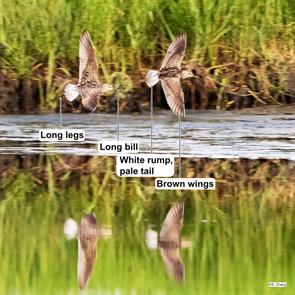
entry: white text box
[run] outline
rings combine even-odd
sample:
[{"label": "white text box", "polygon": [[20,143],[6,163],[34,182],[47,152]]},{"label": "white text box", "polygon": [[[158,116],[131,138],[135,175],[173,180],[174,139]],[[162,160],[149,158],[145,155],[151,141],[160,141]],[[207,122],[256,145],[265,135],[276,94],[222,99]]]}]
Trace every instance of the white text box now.
[{"label": "white text box", "polygon": [[128,153],[137,153],[139,150],[139,143],[135,141],[99,141],[98,144],[98,151],[100,154],[109,155],[115,155],[119,153],[125,154]]},{"label": "white text box", "polygon": [[155,180],[155,188],[158,190],[215,190],[215,179],[213,178],[158,178],[156,179]]},{"label": "white text box", "polygon": [[81,129],[42,129],[40,130],[39,131],[39,139],[40,141],[49,142],[61,142],[78,141],[84,141],[85,139],[85,130]]},{"label": "white text box", "polygon": [[269,287],[274,288],[282,288],[287,287],[287,282],[269,282]]},{"label": "white text box", "polygon": [[173,176],[174,172],[174,157],[170,155],[160,154],[125,154],[123,155],[117,155],[116,160],[116,172],[118,176],[127,177],[135,177],[133,176],[142,177],[166,177]]}]

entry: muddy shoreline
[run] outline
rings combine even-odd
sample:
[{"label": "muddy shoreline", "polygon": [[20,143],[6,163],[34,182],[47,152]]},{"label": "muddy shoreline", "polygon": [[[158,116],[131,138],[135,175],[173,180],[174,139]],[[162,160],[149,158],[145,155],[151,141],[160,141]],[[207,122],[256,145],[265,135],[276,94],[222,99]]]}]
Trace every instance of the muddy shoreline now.
[{"label": "muddy shoreline", "polygon": [[[58,112],[59,108],[59,99],[62,95],[64,85],[68,82],[76,79],[70,79],[60,72],[56,72],[52,79],[52,83],[48,85],[48,77],[46,77],[46,69],[44,69],[37,75],[30,77],[17,78],[11,73],[6,70],[0,69],[0,114],[18,114]],[[269,106],[277,107],[281,105],[287,105],[295,103],[295,86],[287,81],[286,91],[281,93],[276,100],[272,100],[262,97],[259,101],[251,91],[245,92],[247,86],[243,85],[239,89],[234,92],[225,90],[224,86],[220,85],[203,69],[196,68],[195,72],[200,79],[185,80],[182,84],[185,95],[185,104],[187,110],[206,109],[236,110],[247,108],[255,108],[263,106]],[[150,90],[146,85],[144,79],[144,73],[138,73],[134,79],[132,88],[124,93],[121,98],[120,109],[121,113],[141,113],[149,110]],[[159,84],[154,87],[154,105],[155,109],[169,109],[161,86]],[[97,112],[111,113],[116,112],[116,96],[108,98],[102,97]],[[78,100],[70,103],[63,98],[63,111],[68,113],[83,112],[87,112]],[[51,97],[51,101],[49,102],[47,97]]]},{"label": "muddy shoreline", "polygon": [[[115,184],[121,178],[117,177],[115,171],[115,157],[84,156],[34,155],[30,156],[6,155],[0,155],[0,181],[7,179],[13,179],[15,175],[21,171],[32,176],[36,184],[43,186],[52,177],[58,186],[74,186],[79,183],[79,179],[87,177],[103,180],[106,175],[111,176]],[[234,190],[240,185],[250,185],[255,189],[262,189],[276,183],[283,184],[291,187],[295,180],[295,161],[283,160],[265,160],[261,159],[257,160],[243,159],[221,159],[196,158],[192,159],[182,159],[183,177],[212,177],[216,179],[217,183],[217,189],[221,194],[226,191],[230,190]],[[153,184],[154,178],[128,178],[127,182],[139,179],[144,184],[148,186]],[[176,160],[175,167],[175,175],[177,175],[177,169],[178,165]]]}]

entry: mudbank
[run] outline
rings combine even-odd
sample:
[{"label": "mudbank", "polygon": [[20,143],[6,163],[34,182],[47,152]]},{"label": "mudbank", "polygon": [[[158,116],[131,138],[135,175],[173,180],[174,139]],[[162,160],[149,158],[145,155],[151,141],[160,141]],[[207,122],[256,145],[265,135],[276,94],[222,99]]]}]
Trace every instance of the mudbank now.
[{"label": "mudbank", "polygon": [[[224,72],[224,75],[234,77],[232,82],[223,85],[216,76],[215,70],[206,69],[200,66],[195,66],[191,69],[198,78],[183,82],[183,89],[185,96],[185,105],[187,109],[235,109],[250,108],[265,105],[270,105],[287,104],[295,102],[295,71],[290,71],[286,74],[283,82],[278,80],[278,75],[273,74],[268,77],[268,81],[260,81],[258,76],[254,78],[249,70],[248,76],[239,81],[235,80],[239,74],[240,69],[235,68],[230,64]],[[59,107],[59,99],[63,94],[64,85],[72,79],[60,71],[56,70],[50,80],[47,75],[48,69],[40,69],[30,77],[16,78],[13,73],[3,69],[0,72],[0,114],[19,113],[57,112]],[[123,82],[120,106],[120,112],[127,113],[141,112],[149,110],[150,98],[150,91],[145,82],[145,71],[141,73],[134,73],[134,75],[131,88],[125,92]],[[169,109],[161,85],[159,84],[154,87],[154,105],[156,109]],[[101,97],[100,103],[97,111],[112,113],[116,113],[116,96],[111,97]],[[63,112],[87,112],[81,105],[79,100],[71,103],[63,99]],[[285,89],[278,91],[282,82]],[[269,88],[265,87],[269,84]]]},{"label": "mudbank", "polygon": [[[218,184],[216,189],[218,192],[219,197],[226,197],[228,193],[234,192],[241,186],[248,186],[255,190],[262,190],[269,186],[276,187],[276,185],[284,186],[290,191],[290,195],[294,195],[294,186],[289,184],[294,182],[295,168],[295,162],[286,160],[269,160],[229,159],[194,159],[183,159],[183,165],[185,172],[184,177],[211,177],[215,178]],[[20,171],[26,171],[37,185],[42,186],[50,178],[56,183],[57,187],[75,186],[81,179],[93,181],[94,174],[99,182],[107,177],[113,185],[117,185],[117,180],[122,179],[115,176],[115,159],[106,157],[74,156],[47,156],[43,155],[23,156],[4,155],[0,157],[0,169],[2,181],[12,179]],[[154,178],[138,178],[146,187],[153,186],[154,182]],[[132,183],[137,178],[131,178],[128,182]]]}]

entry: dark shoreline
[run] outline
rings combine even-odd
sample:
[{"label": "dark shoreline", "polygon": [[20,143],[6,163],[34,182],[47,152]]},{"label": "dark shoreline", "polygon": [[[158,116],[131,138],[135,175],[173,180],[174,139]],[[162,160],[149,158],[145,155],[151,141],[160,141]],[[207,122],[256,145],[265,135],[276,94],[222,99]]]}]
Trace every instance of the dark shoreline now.
[{"label": "dark shoreline", "polygon": [[[134,177],[126,178],[117,176],[115,170],[115,161],[114,157],[82,156],[60,156],[56,155],[52,156],[44,155],[22,156],[0,155],[0,200],[7,187],[15,181],[20,175],[25,178],[41,190],[48,191],[49,185],[54,184],[55,190],[71,188],[75,190],[79,190],[82,184],[87,187],[91,187],[96,182],[98,188],[107,184],[110,190],[115,189],[122,186],[128,188],[137,183],[151,194],[156,193],[154,186],[155,178],[151,177]],[[281,201],[295,197],[294,185],[295,181],[295,161],[281,160],[260,160],[238,159],[196,159],[182,159],[182,177],[187,178],[206,178],[208,177],[216,179],[216,186],[215,193],[221,201],[225,198],[232,195],[239,197],[241,192],[250,190],[256,193],[268,191],[274,192]],[[200,191],[197,193],[208,197],[211,191]],[[176,160],[175,167],[175,176],[178,175],[178,163]],[[171,196],[175,196],[175,191],[171,191]]]},{"label": "dark shoreline", "polygon": [[[45,101],[46,94],[48,86],[44,77],[40,76],[39,79],[27,77],[16,79],[12,78],[10,74],[0,70],[0,114],[18,114],[59,112],[59,103],[58,99],[62,94],[63,85],[70,80],[60,74],[55,76],[51,87],[54,94],[50,93],[54,98],[52,102]],[[267,106],[278,107],[281,105],[287,105],[295,103],[295,96],[293,92],[282,94],[277,101],[264,100],[268,102],[260,101],[255,98],[255,95],[247,94],[240,90],[235,93],[226,92],[221,86],[216,84],[208,75],[202,74],[200,79],[190,80],[184,81],[182,84],[185,96],[185,105],[187,110],[238,110],[247,108],[251,108],[255,109],[262,106]],[[138,85],[125,93],[120,102],[120,111],[123,113],[141,113],[149,110],[150,96],[150,90],[146,85],[144,81],[144,76],[137,77]],[[110,97],[102,97],[97,111],[108,113],[116,112],[116,96]],[[159,84],[154,87],[154,105],[155,109],[169,109],[161,86]],[[87,112],[78,100],[70,103],[63,98],[63,111],[69,113],[79,113]],[[222,102],[219,106],[220,94],[222,90]]]},{"label": "dark shoreline", "polygon": [[[217,180],[230,182],[258,181],[270,182],[275,179],[279,179],[283,178],[295,181],[295,161],[280,159],[247,159],[243,158],[235,159],[227,159],[223,158],[219,159],[201,158],[182,158],[183,177],[213,177]],[[0,178],[11,176],[18,170],[26,170],[36,176],[42,176],[46,178],[46,172],[48,163],[50,163],[54,177],[58,178],[63,173],[69,172],[79,177],[97,172],[97,176],[102,176],[110,170],[115,176],[115,157],[99,156],[56,155],[51,155],[37,154],[35,155],[0,155]],[[175,168],[175,175],[177,175],[178,162],[176,159]],[[150,179],[150,176],[143,179]]]}]

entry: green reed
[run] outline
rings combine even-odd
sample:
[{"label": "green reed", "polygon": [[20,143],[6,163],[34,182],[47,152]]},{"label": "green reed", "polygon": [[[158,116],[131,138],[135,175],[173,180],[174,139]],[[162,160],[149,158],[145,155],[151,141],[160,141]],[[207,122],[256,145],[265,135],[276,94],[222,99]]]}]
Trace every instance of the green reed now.
[{"label": "green reed", "polygon": [[[63,158],[55,157],[46,157],[42,160],[45,165],[30,169],[12,170],[1,180],[0,221],[0,268],[1,274],[0,294],[79,294],[76,281],[77,255],[77,240],[65,240],[63,233],[63,223],[69,216],[79,221],[82,215],[91,211],[95,212],[99,222],[112,227],[113,235],[110,239],[98,241],[97,260],[86,294],[115,294],[116,289],[120,289],[122,294],[233,294],[273,294],[274,290],[268,287],[268,281],[287,281],[288,288],[276,291],[286,294],[293,294],[295,289],[294,274],[295,268],[294,243],[295,225],[294,219],[295,207],[294,203],[295,189],[291,174],[287,174],[285,169],[265,185],[257,186],[258,179],[262,184],[262,177],[268,177],[263,166],[256,167],[257,172],[252,179],[237,181],[234,191],[230,182],[223,184],[222,191],[194,192],[154,191],[153,179],[119,178],[114,174],[114,161],[110,159],[102,160],[95,157],[87,168],[92,170],[91,174],[67,168],[61,172]],[[152,223],[158,231],[167,211],[172,203],[180,200],[185,200],[185,213],[183,237],[192,241],[192,247],[181,251],[186,271],[186,283],[182,286],[169,280],[159,253],[146,247],[144,240],[145,229]],[[221,185],[219,177],[217,187]]]},{"label": "green reed", "polygon": [[[78,66],[78,41],[82,30],[86,28],[90,33],[97,49],[98,59],[104,80],[110,82],[116,78],[117,85],[127,90],[135,86],[138,80],[131,79],[137,74],[142,78],[147,67],[158,66],[171,39],[184,30],[188,33],[188,51],[185,60],[193,67],[198,63],[210,68],[229,63],[233,64],[236,77],[232,78],[232,68],[228,74],[221,69],[215,71],[214,78],[224,85],[230,84],[229,78],[244,83],[245,74],[250,69],[254,69],[250,75],[252,94],[257,100],[266,103],[272,100],[276,101],[277,97],[268,93],[274,89],[280,94],[284,93],[287,65],[294,53],[295,20],[295,5],[293,0],[269,0],[265,1],[253,0],[244,1],[240,0],[196,0],[163,1],[149,0],[145,1],[99,0],[68,1],[30,0],[25,1],[11,0],[1,0],[0,25],[1,65],[14,73],[18,77],[26,76],[40,81],[39,92],[44,107],[55,107],[56,98],[63,85],[53,83],[53,78],[61,76],[65,79],[77,74]],[[221,87],[222,101],[218,101],[218,107],[232,104]],[[269,80],[269,65],[280,82]],[[260,95],[256,94],[255,86],[259,88]]]}]

